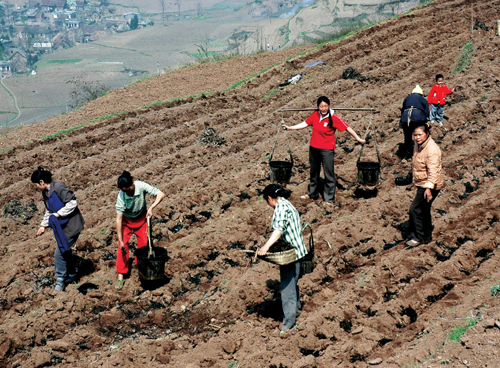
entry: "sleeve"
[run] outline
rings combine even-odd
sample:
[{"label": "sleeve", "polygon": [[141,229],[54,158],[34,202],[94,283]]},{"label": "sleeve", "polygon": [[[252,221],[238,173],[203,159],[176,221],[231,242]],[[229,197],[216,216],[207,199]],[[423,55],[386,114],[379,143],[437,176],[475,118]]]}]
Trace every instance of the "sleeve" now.
[{"label": "sleeve", "polygon": [[160,191],[159,189],[148,184],[144,182],[141,185],[143,192],[145,192],[152,196],[156,196]]},{"label": "sleeve", "polygon": [[429,152],[427,159],[427,182],[422,186],[425,188],[434,189],[438,181],[440,170],[441,172],[441,153],[438,147]]},{"label": "sleeve", "polygon": [[349,129],[349,125],[339,117],[336,115],[332,115],[333,127],[341,132],[345,131],[348,127]]},{"label": "sleeve", "polygon": [[77,203],[76,199],[74,200],[72,200],[65,204],[66,205],[57,212],[61,217],[67,216],[73,212],[76,208],[78,204]]},{"label": "sleeve", "polygon": [[450,89],[445,85],[443,86],[447,89],[446,90],[445,94],[448,95],[452,93],[452,90]]},{"label": "sleeve", "polygon": [[281,205],[277,205],[276,210],[275,210],[272,224],[273,230],[277,230],[283,234],[285,230],[288,225],[288,214],[286,209]]},{"label": "sleeve", "polygon": [[40,226],[44,227],[48,227],[49,225],[49,218],[51,214],[50,213],[48,209],[47,208],[45,212]]},{"label": "sleeve", "polygon": [[60,182],[59,182],[55,184],[54,190],[61,200],[65,205],[69,202],[73,200],[77,201],[76,200],[76,197],[72,191],[64,184]]},{"label": "sleeve", "polygon": [[431,99],[434,93],[435,93],[435,89],[436,85],[433,85],[433,86],[430,91],[427,99],[428,103],[432,102],[431,101]]},{"label": "sleeve", "polygon": [[121,190],[118,194],[117,201],[115,206],[116,208],[116,212],[119,214],[123,214],[126,208],[125,205],[125,203],[122,197],[122,192]]},{"label": "sleeve", "polygon": [[421,98],[423,99],[422,104],[423,102],[424,111],[423,109],[424,113],[424,114],[427,119],[429,119],[430,115],[429,104],[425,98]]},{"label": "sleeve", "polygon": [[315,118],[315,114],[319,113],[316,111],[314,112],[304,121],[308,124],[306,125],[312,126],[314,122]]}]

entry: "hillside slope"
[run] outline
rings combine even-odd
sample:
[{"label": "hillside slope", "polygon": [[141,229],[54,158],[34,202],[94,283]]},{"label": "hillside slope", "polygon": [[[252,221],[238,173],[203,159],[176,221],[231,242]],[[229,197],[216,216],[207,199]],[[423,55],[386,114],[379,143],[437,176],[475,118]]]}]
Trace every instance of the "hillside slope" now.
[{"label": "hillside slope", "polygon": [[[26,205],[34,201],[38,210],[31,219],[4,218],[0,234],[1,273],[0,358],[3,366],[109,367],[147,365],[151,367],[366,367],[380,359],[382,367],[494,366],[498,362],[500,295],[492,296],[489,288],[500,283],[499,224],[500,191],[499,187],[500,89],[499,40],[493,29],[473,31],[473,56],[466,70],[450,76],[465,44],[471,40],[470,19],[472,3],[474,17],[492,27],[500,15],[500,1],[440,0],[339,42],[331,43],[275,67],[233,90],[132,111],[41,142],[35,140],[57,130],[54,120],[12,131],[2,142],[20,145],[0,158],[0,207],[18,198]],[[313,107],[318,95],[329,95],[335,107],[377,107],[379,114],[338,113],[360,134],[372,123],[382,159],[381,182],[375,193],[356,188],[356,159],[360,149],[347,134],[339,134],[335,168],[339,183],[334,212],[326,212],[319,203],[299,199],[307,191],[309,132],[287,132],[295,161],[291,201],[314,228],[316,269],[299,281],[304,309],[296,328],[282,338],[279,333],[281,307],[277,267],[261,261],[253,265],[241,250],[262,244],[273,212],[257,194],[269,181],[266,157],[270,153],[278,124],[284,119],[289,124],[301,122],[308,113],[276,114],[279,107]],[[428,93],[437,72],[445,73],[448,86],[457,88],[444,112],[449,118],[443,128],[433,127],[432,135],[442,149],[446,186],[433,205],[434,242],[408,250],[401,241],[415,188],[394,186],[394,177],[410,168],[396,155],[403,135],[397,129],[401,102],[417,83]],[[126,168],[137,178],[160,187],[168,196],[155,212],[154,231],[155,244],[169,248],[165,282],[152,290],[142,288],[134,269],[121,292],[114,290],[116,239],[114,228],[117,176]],[[99,287],[83,295],[71,284],[65,293],[53,293],[53,240],[50,233],[35,239],[44,204],[27,178],[39,164],[52,170],[55,177],[74,189],[87,225],[76,246],[83,280]],[[107,108],[108,96],[95,102],[102,117],[116,111],[110,106],[139,106],[124,93]],[[204,146],[198,140],[206,127],[213,127],[227,142],[221,146]],[[276,90],[277,85],[293,73],[305,75],[299,84]],[[475,324],[455,343],[448,336],[457,325]],[[369,79],[362,81],[340,78],[349,65]],[[90,118],[71,114],[61,117],[73,128]],[[366,159],[376,159],[373,140],[362,153]],[[282,134],[275,157],[285,157],[286,141]],[[303,69],[304,64],[320,59],[326,66]],[[222,70],[225,75],[239,74],[240,67]],[[150,79],[150,88],[163,80]],[[203,92],[186,89],[185,95]]]}]

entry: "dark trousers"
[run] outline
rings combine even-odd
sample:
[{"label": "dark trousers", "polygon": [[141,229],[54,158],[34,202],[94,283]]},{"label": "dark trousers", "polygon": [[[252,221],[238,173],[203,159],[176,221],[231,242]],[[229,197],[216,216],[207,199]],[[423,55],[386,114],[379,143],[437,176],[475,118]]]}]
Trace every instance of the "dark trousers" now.
[{"label": "dark trousers", "polygon": [[324,187],[324,201],[333,203],[335,198],[336,184],[334,170],[334,150],[318,149],[310,146],[309,154],[310,166],[310,173],[309,196],[312,198],[318,198],[319,182],[321,167],[322,165],[325,176]]},{"label": "dark trousers", "polygon": [[414,144],[413,139],[413,133],[414,127],[412,124],[408,125],[409,124],[403,124],[402,127],[404,135],[405,159],[406,158],[411,158],[413,155]]},{"label": "dark trousers", "polygon": [[295,327],[296,318],[301,314],[301,306],[299,292],[298,282],[300,271],[300,261],[289,264],[280,266],[281,291],[282,307],[284,315],[281,331],[285,331]]},{"label": "dark trousers", "polygon": [[417,193],[411,205],[409,210],[411,237],[421,241],[430,241],[432,238],[432,229],[431,206],[433,202],[436,198],[440,191],[438,190],[431,190],[432,197],[431,201],[428,202],[424,197],[425,188],[418,187]]},{"label": "dark trousers", "polygon": [[70,250],[63,253],[61,253],[59,246],[57,246],[54,255],[55,270],[55,274],[57,281],[61,283],[66,282],[71,282],[76,280],[76,275],[77,271],[71,249],[77,241],[79,234],[75,236],[67,239]]}]

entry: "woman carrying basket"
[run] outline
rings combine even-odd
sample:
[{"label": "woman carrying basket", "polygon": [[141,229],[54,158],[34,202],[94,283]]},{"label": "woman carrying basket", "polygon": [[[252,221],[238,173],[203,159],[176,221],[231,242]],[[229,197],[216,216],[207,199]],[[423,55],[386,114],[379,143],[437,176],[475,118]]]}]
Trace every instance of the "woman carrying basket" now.
[{"label": "woman carrying basket", "polygon": [[[158,189],[142,181],[134,181],[132,175],[127,171],[123,171],[122,175],[118,178],[117,185],[121,190],[118,195],[116,205],[116,210],[117,214],[116,221],[118,241],[118,246],[116,266],[118,274],[118,280],[115,288],[118,290],[122,289],[124,284],[124,274],[129,273],[129,241],[132,233],[136,233],[138,248],[146,246],[148,242],[147,235],[147,217],[152,217],[152,210],[164,199],[165,194]],[[148,209],[146,205],[146,194],[156,197],[154,202]]]},{"label": "woman carrying basket", "polygon": [[258,250],[258,255],[263,256],[268,252],[272,245],[276,243],[280,238],[293,246],[296,254],[296,259],[294,262],[280,266],[281,290],[282,305],[284,316],[281,331],[282,334],[295,326],[296,318],[301,314],[301,306],[299,294],[299,289],[297,284],[299,277],[301,260],[306,256],[307,252],[303,239],[302,230],[299,213],[293,205],[286,199],[290,197],[290,191],[285,190],[278,184],[270,184],[263,190],[263,196],[269,206],[274,208],[274,212],[272,222],[273,233],[264,246]]},{"label": "woman carrying basket", "polygon": [[300,130],[312,125],[312,132],[309,151],[310,169],[310,176],[309,193],[300,197],[303,199],[317,199],[319,196],[318,191],[320,171],[322,165],[325,176],[324,195],[324,200],[328,205],[333,205],[335,196],[336,185],[334,169],[335,131],[338,130],[342,132],[346,130],[355,140],[361,144],[365,144],[365,140],[361,139],[351,127],[330,110],[330,100],[324,96],[320,96],[317,101],[318,110],[314,112],[302,123],[292,126],[283,125],[285,130]]}]

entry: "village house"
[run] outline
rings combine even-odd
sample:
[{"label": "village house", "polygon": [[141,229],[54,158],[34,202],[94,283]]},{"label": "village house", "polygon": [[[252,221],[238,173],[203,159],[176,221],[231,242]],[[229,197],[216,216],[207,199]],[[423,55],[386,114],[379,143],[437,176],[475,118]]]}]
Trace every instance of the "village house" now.
[{"label": "village house", "polygon": [[8,61],[0,60],[0,74],[10,72],[10,61]]},{"label": "village house", "polygon": [[12,73],[13,72],[26,72],[27,70],[27,60],[28,62],[27,56],[22,50],[18,49],[12,49],[11,51],[10,49],[10,54],[9,59]]},{"label": "village house", "polygon": [[66,0],[40,0],[40,6],[42,10],[42,11],[46,12],[61,11],[63,10],[66,3]]}]

